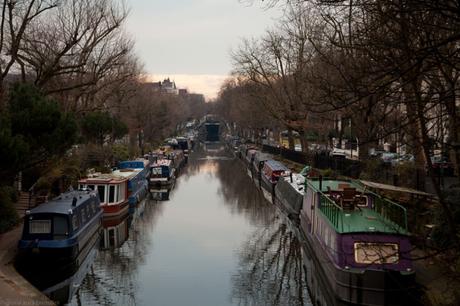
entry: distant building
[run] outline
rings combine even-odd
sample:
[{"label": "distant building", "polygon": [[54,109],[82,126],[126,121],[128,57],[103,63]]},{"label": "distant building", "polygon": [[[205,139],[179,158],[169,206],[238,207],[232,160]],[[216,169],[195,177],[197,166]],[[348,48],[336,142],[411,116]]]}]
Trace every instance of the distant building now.
[{"label": "distant building", "polygon": [[164,81],[145,83],[149,86],[155,91],[169,94],[178,95],[180,90],[178,89],[177,88],[175,82],[170,80],[170,78],[167,78],[163,80]]}]

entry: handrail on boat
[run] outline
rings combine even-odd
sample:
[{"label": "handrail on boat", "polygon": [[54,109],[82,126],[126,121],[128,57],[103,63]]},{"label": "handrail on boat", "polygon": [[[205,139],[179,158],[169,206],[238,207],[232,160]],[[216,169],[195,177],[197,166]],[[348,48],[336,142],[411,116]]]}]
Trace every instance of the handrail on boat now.
[{"label": "handrail on boat", "polygon": [[[373,209],[385,219],[389,221],[394,223],[401,228],[406,231],[408,231],[407,209],[401,205],[381,196],[373,191],[367,190],[367,193],[374,195],[375,199],[374,205]],[[363,184],[355,180],[353,183],[362,187],[363,187]]]},{"label": "handrail on boat", "polygon": [[[406,231],[408,230],[407,219],[407,212],[406,208],[371,191],[367,190],[366,193],[374,195],[374,201],[373,210],[380,215],[386,220],[393,224],[401,229]],[[335,228],[343,232],[343,220],[344,212],[343,208],[320,190],[316,189],[307,179],[305,183],[310,185],[319,195],[319,209],[330,221]],[[350,182],[353,184],[359,184],[355,182]]]}]

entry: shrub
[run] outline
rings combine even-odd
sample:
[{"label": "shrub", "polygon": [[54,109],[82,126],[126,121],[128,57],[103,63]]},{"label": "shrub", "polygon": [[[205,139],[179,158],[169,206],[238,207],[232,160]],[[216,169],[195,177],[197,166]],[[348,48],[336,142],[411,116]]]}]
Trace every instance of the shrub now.
[{"label": "shrub", "polygon": [[[449,231],[449,228],[446,223],[446,219],[442,209],[438,209],[435,218],[435,222],[436,226],[433,231],[432,237],[434,242],[440,247],[448,247],[452,245],[458,237],[452,237]],[[457,236],[459,235],[459,230],[458,226],[460,223],[460,188],[450,188],[446,193],[446,201],[450,207],[454,222],[457,226]]]},{"label": "shrub", "polygon": [[15,208],[13,199],[17,199],[17,194],[15,190],[11,187],[2,186],[4,187],[0,187],[0,233],[3,233],[9,230],[16,225],[19,221],[19,217]]}]

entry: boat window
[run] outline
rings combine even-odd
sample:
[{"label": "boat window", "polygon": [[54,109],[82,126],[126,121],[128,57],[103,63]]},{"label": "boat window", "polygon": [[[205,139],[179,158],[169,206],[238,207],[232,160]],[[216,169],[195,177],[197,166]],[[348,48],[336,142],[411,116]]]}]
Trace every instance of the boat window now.
[{"label": "boat window", "polygon": [[30,220],[29,223],[29,233],[32,234],[50,234],[51,232],[51,220]]},{"label": "boat window", "polygon": [[354,248],[355,262],[365,264],[397,264],[399,260],[399,251],[398,244],[392,243],[365,243],[354,243]]},{"label": "boat window", "polygon": [[113,185],[109,185],[109,197],[108,201],[109,203],[113,203],[116,202],[115,199],[115,186]]},{"label": "boat window", "polygon": [[95,186],[93,185],[87,185],[87,189],[88,188],[94,191],[95,190]]},{"label": "boat window", "polygon": [[122,189],[120,185],[118,185],[117,188],[117,202],[118,202],[122,199],[121,190],[122,192],[121,188]]},{"label": "boat window", "polygon": [[79,223],[78,214],[74,212],[73,216],[72,217],[72,224],[73,230],[77,230],[79,227]]},{"label": "boat window", "polygon": [[105,185],[98,185],[97,188],[99,194],[100,202],[103,203],[105,202]]},{"label": "boat window", "polygon": [[358,207],[368,207],[368,197],[365,195],[361,195],[357,194],[359,195],[355,195],[355,199]]},{"label": "boat window", "polygon": [[161,167],[156,167],[152,168],[152,175],[161,175],[162,171]]},{"label": "boat window", "polygon": [[68,235],[68,225],[67,218],[62,216],[54,216],[53,221],[53,229],[54,239],[57,240],[62,239],[66,239]]}]

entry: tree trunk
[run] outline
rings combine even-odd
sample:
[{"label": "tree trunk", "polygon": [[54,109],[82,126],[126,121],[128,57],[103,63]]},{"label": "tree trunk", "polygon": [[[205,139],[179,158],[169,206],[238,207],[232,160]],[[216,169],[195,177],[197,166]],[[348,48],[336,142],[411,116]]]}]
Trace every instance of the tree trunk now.
[{"label": "tree trunk", "polygon": [[295,144],[293,134],[293,130],[290,128],[288,128],[288,141],[289,149],[291,150],[295,150]]}]

